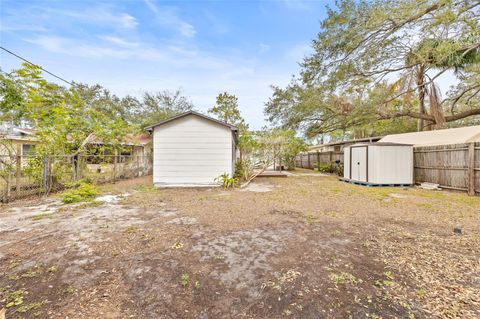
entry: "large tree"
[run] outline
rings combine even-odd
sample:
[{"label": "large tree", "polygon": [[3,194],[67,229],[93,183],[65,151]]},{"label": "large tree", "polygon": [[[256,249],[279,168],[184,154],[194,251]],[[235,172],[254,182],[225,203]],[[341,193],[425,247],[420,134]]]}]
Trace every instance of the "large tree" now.
[{"label": "large tree", "polygon": [[220,120],[230,124],[238,127],[242,132],[247,130],[249,128],[241,115],[238,104],[238,98],[234,95],[225,92],[219,94],[216,98],[216,103],[213,107],[208,110],[208,112]]},{"label": "large tree", "polygon": [[194,109],[194,105],[180,90],[172,91],[165,90],[153,93],[145,92],[141,100],[128,96],[122,99],[122,103],[130,111],[130,120],[134,126],[135,124],[140,128],[147,126],[184,112]]},{"label": "large tree", "polygon": [[28,125],[35,129],[38,142],[36,153],[50,156],[59,155],[71,155],[82,151],[86,144],[94,137],[112,145],[121,143],[130,126],[124,119],[124,112],[118,104],[118,99],[99,86],[91,86],[76,84],[68,89],[47,81],[42,77],[41,68],[25,63],[21,68],[10,73],[0,75],[0,120],[21,124]]},{"label": "large tree", "polygon": [[[480,2],[472,0],[392,0],[372,1],[340,0],[335,9],[329,9],[327,18],[321,23],[321,30],[313,43],[314,53],[303,61],[300,79],[294,79],[287,88],[275,87],[273,95],[268,103],[265,111],[270,120],[285,127],[304,128],[310,136],[337,131],[347,131],[379,121],[388,123],[408,118],[419,120],[419,129],[427,129],[445,127],[447,123],[480,114],[480,106],[471,104],[460,106],[456,98],[465,100],[477,93],[478,82],[467,80],[478,75],[477,65],[480,61]],[[446,74],[456,77],[462,85],[442,100],[437,83]],[[411,127],[408,120],[404,128]]]}]

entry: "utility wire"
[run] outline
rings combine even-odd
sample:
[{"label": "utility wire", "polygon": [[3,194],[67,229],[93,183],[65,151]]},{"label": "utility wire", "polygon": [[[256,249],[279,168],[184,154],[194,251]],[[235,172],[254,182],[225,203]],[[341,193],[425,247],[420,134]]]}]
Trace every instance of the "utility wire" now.
[{"label": "utility wire", "polygon": [[51,72],[38,65],[37,65],[22,57],[5,48],[1,46],[0,45],[0,49],[1,49],[14,56],[18,58],[31,65],[39,68],[46,73],[47,73],[56,78],[74,87],[75,83],[69,81],[59,76],[58,76]]}]

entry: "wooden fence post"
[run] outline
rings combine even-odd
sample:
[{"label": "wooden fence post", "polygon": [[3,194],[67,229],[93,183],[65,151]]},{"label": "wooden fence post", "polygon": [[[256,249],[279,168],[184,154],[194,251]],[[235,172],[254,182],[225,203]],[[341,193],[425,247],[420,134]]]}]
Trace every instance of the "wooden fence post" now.
[{"label": "wooden fence post", "polygon": [[115,148],[114,153],[114,157],[113,174],[113,181],[115,184],[116,178],[117,166],[118,158],[117,158],[118,156],[118,152],[117,148]]},{"label": "wooden fence post", "polygon": [[332,162],[333,160],[333,151],[329,151],[329,162]]},{"label": "wooden fence post", "polygon": [[319,166],[320,164],[320,154],[319,150],[316,151],[317,159],[317,167],[321,167]]},{"label": "wooden fence post", "polygon": [[468,148],[468,195],[473,196],[475,195],[475,143],[469,143]]},{"label": "wooden fence post", "polygon": [[47,193],[48,195],[49,181],[49,159],[48,157],[44,157],[43,160],[42,179],[42,187],[46,195]]},{"label": "wooden fence post", "polygon": [[136,159],[136,165],[137,177],[141,176],[140,175],[140,171],[141,171],[139,163],[139,157],[137,154]]},{"label": "wooden fence post", "polygon": [[16,197],[18,198],[20,197],[21,179],[21,156],[22,146],[19,142],[19,144],[17,144],[16,157],[16,170],[15,174],[16,180],[16,188],[15,186],[16,192]]},{"label": "wooden fence post", "polygon": [[310,169],[311,168],[310,165],[311,165],[310,160],[310,154],[311,153],[307,152],[307,168]]}]

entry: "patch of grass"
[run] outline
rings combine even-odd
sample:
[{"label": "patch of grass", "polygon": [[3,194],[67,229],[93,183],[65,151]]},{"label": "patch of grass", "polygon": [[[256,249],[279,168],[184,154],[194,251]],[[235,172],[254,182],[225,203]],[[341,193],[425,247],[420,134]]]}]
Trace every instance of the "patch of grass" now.
[{"label": "patch of grass", "polygon": [[58,271],[58,267],[56,266],[52,266],[50,267],[46,270],[50,273],[54,273]]},{"label": "patch of grass", "polygon": [[140,192],[145,193],[152,193],[157,191],[157,188],[155,186],[151,185],[141,185],[136,189]]},{"label": "patch of grass", "polygon": [[45,211],[40,213],[36,215],[30,218],[34,221],[37,221],[42,220],[42,219],[51,217],[53,214],[53,212],[49,211]]},{"label": "patch of grass", "polygon": [[340,193],[341,192],[341,188],[339,187],[334,187],[330,190],[335,193]]},{"label": "patch of grass", "polygon": [[97,194],[99,193],[97,188],[95,185],[83,182],[80,182],[77,188],[71,189],[66,191],[61,194],[62,200],[65,204],[78,203],[76,202],[92,201]]},{"label": "patch of grass", "polygon": [[9,274],[7,278],[10,280],[15,281],[21,278],[16,274]]},{"label": "patch of grass", "polygon": [[313,225],[315,221],[316,218],[312,215],[310,214],[306,216],[306,223],[309,225]]},{"label": "patch of grass", "polygon": [[433,204],[429,203],[417,203],[417,206],[429,209],[433,208]]},{"label": "patch of grass", "polygon": [[43,300],[45,301],[25,304],[22,305],[17,308],[16,311],[20,313],[24,313],[28,312],[32,310],[36,310],[40,308],[45,304],[49,302],[47,300]]},{"label": "patch of grass", "polygon": [[395,283],[393,274],[389,271],[388,271],[384,273],[384,276],[387,278],[384,280],[376,280],[375,282],[375,286],[382,288],[385,287],[390,287],[395,286],[396,283]]},{"label": "patch of grass", "polygon": [[137,230],[138,229],[134,226],[129,226],[125,231],[127,232],[125,233],[131,234],[135,233]]},{"label": "patch of grass", "polygon": [[175,242],[173,246],[172,245],[172,249],[179,249],[183,248],[184,244],[181,242]]},{"label": "patch of grass", "polygon": [[198,288],[199,290],[201,286],[200,281],[196,280],[198,281],[195,281],[194,286],[194,288],[198,290]]},{"label": "patch of grass", "polygon": [[445,199],[445,197],[448,196],[444,193],[440,191],[432,191],[422,190],[418,190],[415,195],[419,196],[424,197],[435,199]]},{"label": "patch of grass", "polygon": [[187,287],[188,286],[190,282],[190,278],[188,274],[184,273],[181,277],[180,282],[183,287]]},{"label": "patch of grass", "polygon": [[5,294],[5,301],[6,303],[5,308],[9,308],[23,304],[23,299],[26,294],[28,294],[28,291],[24,289],[18,289],[20,290],[11,291],[7,291]]},{"label": "patch of grass", "polygon": [[355,277],[354,275],[347,272],[342,272],[339,274],[331,273],[329,276],[330,279],[336,286],[349,284],[350,285],[355,285],[362,282],[362,280]]},{"label": "patch of grass", "polygon": [[87,202],[81,204],[76,207],[76,209],[80,209],[91,208],[98,207],[104,204],[104,202],[100,201],[92,201],[94,200]]},{"label": "patch of grass", "polygon": [[35,266],[31,269],[27,271],[20,276],[23,278],[33,278],[43,273],[44,271],[44,269],[42,265],[36,266]]},{"label": "patch of grass", "polygon": [[420,298],[424,298],[426,295],[426,293],[424,289],[418,289],[420,290],[416,290],[415,295],[416,293],[416,296]]},{"label": "patch of grass", "polygon": [[75,292],[75,288],[71,286],[69,286],[63,289],[63,293],[68,294],[73,294]]}]

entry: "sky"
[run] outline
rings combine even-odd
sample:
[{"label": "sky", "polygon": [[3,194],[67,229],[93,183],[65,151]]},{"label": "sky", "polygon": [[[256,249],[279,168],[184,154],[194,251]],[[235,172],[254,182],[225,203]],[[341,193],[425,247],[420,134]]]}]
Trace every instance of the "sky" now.
[{"label": "sky", "polygon": [[[215,0],[206,1],[202,0],[169,1],[157,0],[128,0],[94,1],[82,0],[46,1],[0,0],[0,45],[70,81],[92,84],[99,83],[119,96],[131,95],[139,97],[144,91],[181,90],[193,103],[197,110],[205,112],[215,104],[215,98],[220,92],[226,91],[237,96],[242,114],[252,129],[259,129],[265,124],[263,112],[265,103],[272,94],[271,85],[285,86],[299,70],[298,62],[311,51],[310,44],[320,29],[320,21],[325,17],[328,1],[280,0],[251,1]],[[21,67],[21,61],[0,50],[0,67],[6,72]],[[59,82],[55,78],[45,75],[48,80]]]}]

